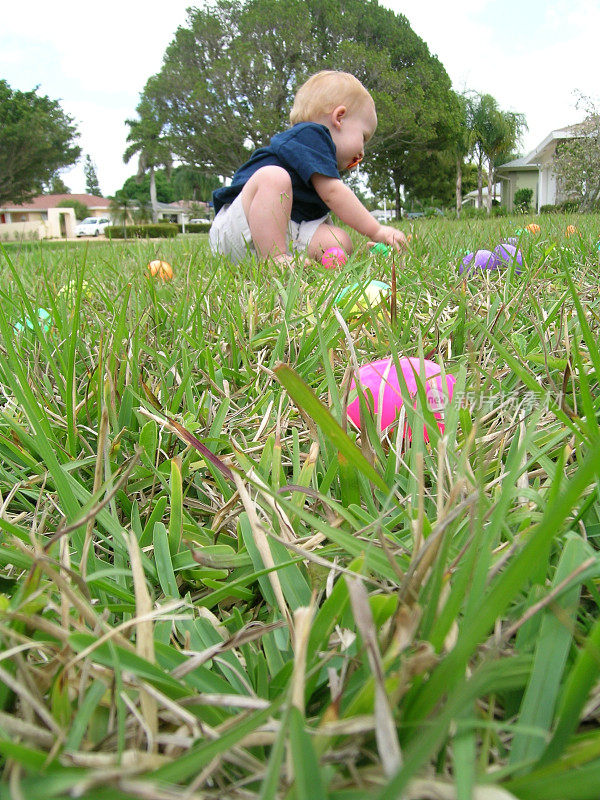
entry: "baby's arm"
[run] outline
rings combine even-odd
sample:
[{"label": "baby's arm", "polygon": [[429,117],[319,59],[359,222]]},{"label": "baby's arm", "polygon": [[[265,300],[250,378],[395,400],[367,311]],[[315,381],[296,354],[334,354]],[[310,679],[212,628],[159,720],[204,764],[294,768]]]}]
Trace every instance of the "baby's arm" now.
[{"label": "baby's arm", "polygon": [[316,173],[311,178],[315,190],[324,203],[345,223],[360,233],[370,238],[375,242],[382,242],[398,248],[407,246],[406,236],[400,231],[390,226],[383,226],[378,223],[356,196],[352,190],[339,179]]}]

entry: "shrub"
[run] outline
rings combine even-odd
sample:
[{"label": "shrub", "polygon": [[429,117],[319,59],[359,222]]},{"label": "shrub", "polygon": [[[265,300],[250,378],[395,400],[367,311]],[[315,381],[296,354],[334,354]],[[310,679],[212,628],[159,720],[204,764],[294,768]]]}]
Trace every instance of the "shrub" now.
[{"label": "shrub", "polygon": [[172,238],[177,236],[178,232],[178,228],[177,224],[163,223],[157,224],[137,225],[117,226],[107,226],[105,230],[106,237],[110,239],[137,238]]},{"label": "shrub", "polygon": [[540,214],[556,214],[560,212],[559,206],[552,204],[545,204],[540,207]]},{"label": "shrub", "polygon": [[529,211],[532,198],[533,198],[533,189],[529,188],[522,188],[515,191],[514,200],[515,209],[524,213]]},{"label": "shrub", "polygon": [[574,213],[579,211],[580,205],[580,201],[567,200],[560,203],[558,207],[561,212],[566,213]]},{"label": "shrub", "polygon": [[508,215],[508,210],[505,206],[501,205],[497,205],[492,207],[491,215],[494,217],[504,217]]},{"label": "shrub", "polygon": [[462,207],[461,214],[461,219],[485,219],[487,216],[487,210],[484,208],[477,208],[473,206]]},{"label": "shrub", "polygon": [[[185,229],[185,233],[206,233],[210,230],[211,222],[206,222],[204,223],[186,224]],[[183,232],[182,225],[178,225],[178,229],[180,233]]]}]

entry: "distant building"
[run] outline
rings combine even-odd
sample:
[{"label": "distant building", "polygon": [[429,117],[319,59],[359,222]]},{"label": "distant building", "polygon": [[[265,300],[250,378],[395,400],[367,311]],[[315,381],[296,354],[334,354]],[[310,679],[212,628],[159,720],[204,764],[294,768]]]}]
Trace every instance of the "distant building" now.
[{"label": "distant building", "polygon": [[[51,194],[38,196],[23,204],[6,203],[0,207],[0,241],[16,239],[73,238],[76,221],[74,208],[58,206],[63,201],[77,201],[89,208],[89,217],[107,217],[112,219],[110,199],[87,194]],[[158,222],[174,222],[181,225],[188,222],[201,210],[204,217],[209,218],[211,214],[210,204],[198,201],[181,201],[171,203],[158,203]]]},{"label": "distant building", "polygon": [[51,194],[38,196],[23,204],[5,203],[0,208],[0,241],[16,238],[34,239],[68,237],[73,236],[76,222],[74,208],[60,207],[59,204],[64,201],[77,201],[85,205],[89,210],[89,216],[110,216],[110,199],[87,194]]},{"label": "distant building", "polygon": [[554,173],[553,164],[557,146],[567,139],[580,138],[585,135],[582,131],[582,124],[576,124],[551,131],[542,142],[527,155],[504,164],[495,171],[502,184],[502,191],[503,203],[509,211],[514,211],[514,195],[517,190],[525,188],[533,190],[532,207],[539,211],[542,205],[555,205],[566,199],[560,195]]},{"label": "distant building", "polygon": [[[482,188],[482,205],[479,204],[479,198],[478,189],[471,191],[462,198],[462,207],[487,208],[488,187],[485,184]],[[496,183],[492,192],[492,200],[496,200],[498,202],[502,203],[502,188],[501,183]]]}]

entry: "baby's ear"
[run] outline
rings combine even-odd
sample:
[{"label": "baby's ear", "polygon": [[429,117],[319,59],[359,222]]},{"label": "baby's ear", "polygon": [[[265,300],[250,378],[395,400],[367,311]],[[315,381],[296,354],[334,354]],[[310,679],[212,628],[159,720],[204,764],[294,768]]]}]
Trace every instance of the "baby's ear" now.
[{"label": "baby's ear", "polygon": [[334,109],[331,113],[331,120],[334,126],[339,127],[343,118],[347,112],[347,106],[341,105]]}]

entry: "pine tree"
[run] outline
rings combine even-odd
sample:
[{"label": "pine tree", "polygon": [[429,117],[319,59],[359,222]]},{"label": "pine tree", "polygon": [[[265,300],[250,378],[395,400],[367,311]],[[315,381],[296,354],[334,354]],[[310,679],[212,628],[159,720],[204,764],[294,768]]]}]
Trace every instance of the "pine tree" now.
[{"label": "pine tree", "polygon": [[85,158],[84,172],[86,180],[86,192],[91,195],[102,197],[96,172],[96,167],[89,154],[87,154]]}]

